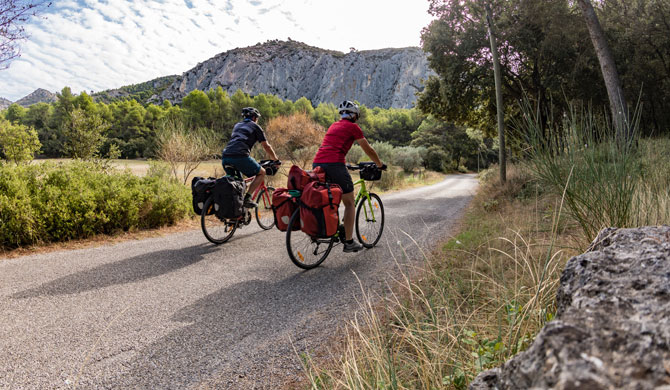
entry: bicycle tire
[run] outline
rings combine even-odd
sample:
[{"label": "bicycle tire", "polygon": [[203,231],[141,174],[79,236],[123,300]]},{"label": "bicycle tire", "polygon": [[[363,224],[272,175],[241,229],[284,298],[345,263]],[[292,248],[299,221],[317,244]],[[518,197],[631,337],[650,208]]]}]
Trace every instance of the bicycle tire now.
[{"label": "bicycle tire", "polygon": [[[274,215],[272,208],[272,195],[274,188],[270,187],[266,187],[266,189],[261,190],[258,194],[256,201],[257,205],[258,205],[255,209],[255,214],[256,220],[258,224],[263,230],[267,230],[271,229],[275,226],[275,222]],[[267,189],[267,199],[263,197]]]},{"label": "bicycle tire", "polygon": [[[334,244],[335,237],[323,239],[317,239],[310,236],[299,230],[292,231],[290,228],[286,232],[286,245],[289,256],[291,260],[297,267],[308,270],[319,266],[328,256]],[[296,209],[291,217],[288,226],[291,227],[300,217],[300,210]]]},{"label": "bicycle tire", "polygon": [[208,210],[214,206],[213,201],[213,197],[210,196],[206,201],[202,209],[201,218],[201,228],[206,238],[211,242],[217,245],[223,244],[231,238],[237,228],[238,223],[227,220],[221,220],[213,213],[208,214]]},{"label": "bicycle tire", "polygon": [[[370,193],[370,204],[368,204],[368,198],[364,197],[359,201],[356,212],[355,228],[357,237],[360,243],[366,248],[371,248],[375,246],[380,239],[383,232],[385,217],[383,204],[379,196],[374,193]],[[369,218],[368,207],[374,207],[374,221]]]}]

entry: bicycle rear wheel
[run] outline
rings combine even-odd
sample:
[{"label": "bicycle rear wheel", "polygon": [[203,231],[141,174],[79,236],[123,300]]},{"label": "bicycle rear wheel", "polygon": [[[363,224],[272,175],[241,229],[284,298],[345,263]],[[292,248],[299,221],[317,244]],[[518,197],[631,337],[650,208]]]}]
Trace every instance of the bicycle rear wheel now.
[{"label": "bicycle rear wheel", "polygon": [[367,248],[372,248],[377,244],[382,234],[384,226],[384,208],[380,197],[376,194],[370,192],[369,198],[363,197],[357,206],[356,217],[356,223],[355,225],[357,238],[362,245]]},{"label": "bicycle rear wheel", "polygon": [[222,244],[229,240],[233,235],[237,227],[237,221],[223,220],[223,221],[216,216],[214,212],[215,205],[213,201],[213,197],[210,196],[206,201],[202,209],[201,220],[201,228],[206,238],[211,242],[217,245]]},{"label": "bicycle rear wheel", "polygon": [[272,229],[275,224],[274,216],[272,208],[272,195],[275,189],[271,187],[266,187],[266,189],[261,190],[258,195],[256,199],[257,206],[255,209],[255,216],[258,224],[262,229],[267,230]]},{"label": "bicycle rear wheel", "polygon": [[[314,238],[306,234],[300,230],[293,231],[289,228],[286,233],[286,245],[290,259],[297,266],[304,269],[311,269],[320,265],[328,256],[334,244],[335,238],[331,237],[323,239]],[[296,209],[291,217],[288,226],[291,227],[300,217],[300,210]]]}]

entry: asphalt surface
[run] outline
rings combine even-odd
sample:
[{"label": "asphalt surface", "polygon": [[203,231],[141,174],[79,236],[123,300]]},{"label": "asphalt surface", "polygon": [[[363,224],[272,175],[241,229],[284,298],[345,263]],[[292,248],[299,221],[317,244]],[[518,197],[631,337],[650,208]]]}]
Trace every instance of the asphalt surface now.
[{"label": "asphalt surface", "polygon": [[284,234],[276,230],[263,231],[254,223],[239,230],[229,242],[220,246],[211,245],[198,230],[86,249],[55,252],[12,259],[0,259],[0,389],[270,389],[282,382],[301,375],[300,353],[318,351],[358,308],[361,288],[375,290],[386,288],[387,280],[404,266],[421,263],[421,251],[430,251],[447,236],[471,199],[477,185],[474,175],[454,175],[439,184],[382,196],[386,214],[385,234],[376,248],[353,254],[342,253],[342,246],[336,246],[323,264],[315,270],[304,271],[294,266],[286,253]]}]

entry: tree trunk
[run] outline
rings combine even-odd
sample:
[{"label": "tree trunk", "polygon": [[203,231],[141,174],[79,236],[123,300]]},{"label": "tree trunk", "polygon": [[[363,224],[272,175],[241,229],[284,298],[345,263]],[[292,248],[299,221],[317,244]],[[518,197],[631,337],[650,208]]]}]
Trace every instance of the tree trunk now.
[{"label": "tree trunk", "polygon": [[490,38],[491,49],[493,60],[496,96],[497,116],[497,120],[499,136],[499,155],[500,177],[501,183],[506,183],[506,159],[505,136],[504,114],[503,107],[502,82],[502,77],[496,40],[491,8],[488,2],[485,5],[487,16],[488,31]]},{"label": "tree trunk", "polygon": [[612,115],[612,119],[617,138],[621,141],[627,142],[631,141],[632,134],[632,130],[629,124],[629,120],[628,109],[614,59],[608,45],[603,31],[596,14],[591,4],[590,0],[577,0],[582,10],[592,42],[598,58],[608,94]]}]

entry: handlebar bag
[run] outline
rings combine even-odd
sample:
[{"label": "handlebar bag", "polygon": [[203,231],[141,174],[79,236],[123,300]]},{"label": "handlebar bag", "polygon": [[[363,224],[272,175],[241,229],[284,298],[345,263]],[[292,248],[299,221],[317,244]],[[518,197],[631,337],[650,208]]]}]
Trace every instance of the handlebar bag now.
[{"label": "handlebar bag", "polygon": [[[206,179],[202,177],[193,177],[191,186],[192,192],[192,199],[193,209],[196,214],[200,215],[205,202],[210,195],[211,191],[215,184],[215,180],[210,178],[211,179]],[[211,210],[209,214],[213,214],[213,210]]]},{"label": "handlebar bag", "polygon": [[317,167],[311,171],[306,171],[294,164],[289,170],[287,186],[289,190],[297,190],[302,191],[307,184],[314,181],[326,182],[326,176],[325,172],[321,167]]},{"label": "handlebar bag", "polygon": [[339,224],[339,206],[342,196],[342,190],[339,185],[332,183],[326,183],[314,181],[306,185],[299,200],[300,206],[300,212],[301,230],[309,236],[320,238],[325,238],[333,236],[337,231]]},{"label": "handlebar bag", "polygon": [[382,171],[373,163],[365,163],[363,162],[358,165],[362,168],[359,170],[360,178],[369,181],[376,181],[381,179]]},{"label": "handlebar bag", "polygon": [[214,199],[214,210],[218,218],[223,219],[233,219],[242,216],[244,212],[243,206],[244,200],[245,186],[244,182],[231,176],[224,176],[216,180],[211,192]]},{"label": "handlebar bag", "polygon": [[279,166],[274,163],[274,160],[262,160],[258,162],[265,170],[267,176],[273,176],[278,172],[279,168]]}]

